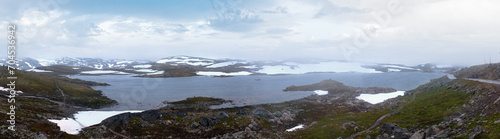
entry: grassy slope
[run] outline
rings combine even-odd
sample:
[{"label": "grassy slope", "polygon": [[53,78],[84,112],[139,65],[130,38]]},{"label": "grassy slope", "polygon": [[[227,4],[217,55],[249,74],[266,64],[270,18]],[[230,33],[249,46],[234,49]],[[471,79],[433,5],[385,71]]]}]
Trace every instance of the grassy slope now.
[{"label": "grassy slope", "polygon": [[500,63],[496,63],[494,64],[488,64],[473,66],[466,68],[463,69],[455,73],[455,76],[458,78],[476,78],[483,79],[496,80],[500,79]]},{"label": "grassy slope", "polygon": [[[317,123],[305,129],[300,131],[295,135],[290,138],[336,138],[340,136],[345,137],[357,132],[369,128],[380,116],[392,112],[397,107],[404,105],[406,106],[398,113],[390,116],[383,120],[382,123],[396,123],[404,128],[424,128],[429,126],[438,124],[443,121],[449,118],[451,114],[465,109],[463,106],[469,102],[472,98],[476,98],[482,93],[495,92],[500,92],[500,87],[489,84],[460,79],[451,81],[435,80],[414,90],[410,91],[416,93],[416,99],[410,103],[412,95],[396,98],[388,101],[397,102],[393,107],[388,103],[384,103],[380,105],[376,105],[371,111],[365,112],[357,112],[353,110],[337,107],[311,106],[304,106],[318,111],[312,110],[301,115],[303,117],[313,118]],[[500,126],[492,123],[500,118],[498,111],[494,111],[489,115],[485,117],[480,117],[468,122],[468,129],[472,129],[477,125],[482,125],[483,128],[491,133],[483,133],[479,135],[486,138],[499,138]],[[363,138],[368,135],[372,137],[379,135],[380,126],[361,136]],[[354,121],[359,129],[350,128],[349,126],[345,129],[342,128],[343,122]],[[483,123],[477,123],[477,121],[488,121]]]},{"label": "grassy slope", "polygon": [[[53,100],[59,101],[63,101],[64,99],[60,92],[58,91],[57,87],[63,90],[63,91],[66,96],[66,101],[68,104],[92,108],[99,108],[111,105],[117,102],[102,95],[102,93],[91,88],[86,85],[105,85],[101,83],[96,83],[62,77],[49,74],[28,72],[22,71],[16,71],[16,75],[18,79],[16,81],[16,90],[20,90],[26,93],[22,95],[27,95],[44,97]],[[9,76],[4,68],[1,73],[0,83],[3,87],[10,81],[5,78]]]}]

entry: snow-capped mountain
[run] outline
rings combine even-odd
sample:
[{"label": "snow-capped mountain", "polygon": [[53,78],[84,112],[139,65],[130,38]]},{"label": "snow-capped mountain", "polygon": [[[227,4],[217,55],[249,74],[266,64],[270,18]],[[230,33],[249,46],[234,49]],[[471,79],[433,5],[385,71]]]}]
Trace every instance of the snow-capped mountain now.
[{"label": "snow-capped mountain", "polygon": [[216,60],[204,58],[195,57],[183,56],[173,56],[171,57],[164,58],[162,59],[157,61],[156,63],[158,64],[162,64],[179,65],[183,65],[200,66],[204,66],[213,65],[216,61]]},{"label": "snow-capped mountain", "polygon": [[[42,59],[36,60],[37,59],[28,58],[18,59],[17,65],[16,65],[18,69],[22,70],[26,70],[35,69],[38,67],[46,66],[61,65],[77,68],[83,67],[95,69],[106,69],[121,68],[125,68],[129,66],[137,65],[142,63],[146,63],[149,61],[144,61],[122,60],[108,60],[97,58],[71,58],[63,57],[65,58],[61,58],[53,60]],[[0,62],[4,65],[5,65],[6,59],[0,59]]]},{"label": "snow-capped mountain", "polygon": [[[36,69],[40,67],[59,65],[70,67],[62,70],[64,71],[73,69],[75,73],[88,74],[135,74],[153,76],[157,76],[162,75],[167,76],[177,76],[175,74],[184,76],[201,75],[210,75],[214,76],[218,75],[225,76],[241,75],[260,74],[300,74],[316,72],[355,72],[370,73],[393,72],[408,72],[412,71],[431,72],[442,72],[454,69],[451,67],[442,67],[430,64],[425,64],[414,66],[408,66],[397,64],[370,64],[351,62],[346,62],[322,60],[318,60],[306,62],[302,61],[298,62],[292,61],[251,61],[232,59],[215,59],[186,56],[171,56],[155,61],[125,60],[92,58],[61,58],[53,60],[25,58],[18,61],[17,65],[18,69],[39,72],[50,72],[55,69],[47,68],[41,68],[49,71]],[[5,59],[0,59],[0,62],[5,65]]]}]

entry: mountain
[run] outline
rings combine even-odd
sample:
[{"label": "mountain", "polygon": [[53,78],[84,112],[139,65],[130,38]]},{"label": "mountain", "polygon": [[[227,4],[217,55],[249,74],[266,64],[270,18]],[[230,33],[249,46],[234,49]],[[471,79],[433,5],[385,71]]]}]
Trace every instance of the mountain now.
[{"label": "mountain", "polygon": [[[53,60],[25,58],[18,61],[17,65],[18,69],[36,72],[53,72],[57,74],[96,74],[100,75],[105,74],[135,74],[142,77],[179,77],[203,75],[220,76],[229,76],[258,74],[300,74],[318,72],[355,72],[370,73],[393,72],[453,72],[461,67],[443,67],[430,64],[423,64],[415,66],[409,66],[398,64],[371,64],[355,62],[347,62],[327,60],[272,61],[255,61],[232,59],[215,59],[186,56],[171,56],[155,61],[113,59],[87,58],[70,58],[66,57]],[[0,59],[0,62],[5,65],[5,59]]]}]

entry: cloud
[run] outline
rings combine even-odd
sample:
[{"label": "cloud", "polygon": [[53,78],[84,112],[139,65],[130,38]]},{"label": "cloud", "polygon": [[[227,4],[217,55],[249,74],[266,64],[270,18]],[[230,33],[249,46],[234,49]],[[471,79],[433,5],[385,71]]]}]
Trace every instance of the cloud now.
[{"label": "cloud", "polygon": [[284,28],[272,28],[274,29],[270,29],[266,30],[266,34],[283,34],[287,33],[292,32],[292,30]]},{"label": "cloud", "polygon": [[224,1],[212,1],[213,6],[216,11],[216,17],[209,19],[210,25],[213,28],[225,31],[236,32],[243,32],[252,30],[257,24],[258,23],[262,22],[262,21],[256,13],[255,11],[246,9],[242,9],[234,7],[234,2]]},{"label": "cloud", "polygon": [[272,10],[265,10],[261,11],[264,13],[275,14],[284,14],[288,13],[288,9],[287,7],[279,6],[274,9]]},{"label": "cloud", "polygon": [[[316,0],[306,1],[292,0],[288,1],[266,0],[246,1],[242,0],[180,1],[159,1],[155,4],[148,4],[132,1],[94,3],[86,1],[70,1],[53,9],[40,10],[41,5],[34,3],[24,3],[0,1],[0,25],[4,26],[12,22],[19,24],[20,48],[19,54],[31,57],[51,56],[52,57],[67,56],[117,58],[129,57],[143,59],[152,59],[179,54],[200,56],[279,60],[297,57],[319,57],[327,59],[345,59],[344,48],[354,46],[358,52],[347,57],[355,61],[410,63],[442,62],[471,63],[481,63],[485,57],[498,57],[498,48],[500,32],[500,18],[499,11],[500,2],[491,0],[468,1],[464,0],[425,0],[409,1],[399,0],[402,11],[398,13],[388,12],[391,0],[374,1],[370,0]],[[367,35],[369,40],[361,47],[355,45],[355,40],[360,39],[360,35]],[[383,25],[379,22],[381,14],[389,14],[390,19]],[[5,33],[0,33],[0,37],[6,38]],[[0,32],[5,32],[5,28],[0,28]],[[0,48],[0,53],[6,51]]]},{"label": "cloud", "polygon": [[363,11],[355,8],[349,7],[344,7],[339,5],[333,4],[335,3],[324,2],[324,3],[321,9],[315,14],[314,18],[319,18],[330,15],[337,15],[351,13],[360,13],[365,11]]}]

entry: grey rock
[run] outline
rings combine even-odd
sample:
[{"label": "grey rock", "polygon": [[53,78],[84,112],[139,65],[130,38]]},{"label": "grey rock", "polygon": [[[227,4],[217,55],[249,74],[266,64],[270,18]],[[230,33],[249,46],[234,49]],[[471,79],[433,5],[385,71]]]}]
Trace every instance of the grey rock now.
[{"label": "grey rock", "polygon": [[479,125],[475,127],[473,131],[469,136],[469,139],[472,139],[476,136],[485,131],[484,130],[482,127],[482,126]]},{"label": "grey rock", "polygon": [[199,123],[195,122],[194,122],[189,126],[194,129],[195,129],[199,127],[201,125]]},{"label": "grey rock", "polygon": [[37,132],[37,135],[33,138],[38,139],[47,139],[47,136],[44,134],[40,132]]},{"label": "grey rock", "polygon": [[281,117],[282,115],[283,114],[279,111],[276,111],[276,113],[275,111],[273,115],[276,117]]},{"label": "grey rock", "polygon": [[236,114],[242,116],[242,115],[246,115],[247,113],[247,111],[243,109],[239,109],[237,113],[236,111]]},{"label": "grey rock", "polygon": [[416,132],[409,138],[412,139],[424,139],[424,136],[425,132],[421,130],[420,130]]},{"label": "grey rock", "polygon": [[380,130],[381,133],[393,134],[395,138],[411,138],[409,137],[413,135],[407,130],[407,129],[399,127],[397,124],[391,123],[385,123],[387,124],[383,124]]},{"label": "grey rock", "polygon": [[217,117],[217,119],[225,119],[229,118],[229,116],[227,112],[223,111],[221,113],[220,111]]},{"label": "grey rock", "polygon": [[352,121],[347,121],[349,122],[344,122],[342,126],[343,129],[346,130],[347,130],[347,126],[356,127],[356,122]]},{"label": "grey rock", "polygon": [[500,119],[496,121],[493,123],[496,124],[500,123]]},{"label": "grey rock", "polygon": [[262,117],[267,117],[271,116],[271,113],[268,111],[262,108],[259,108],[255,109],[252,113],[255,115]]},{"label": "grey rock", "polygon": [[199,123],[200,125],[206,127],[213,126],[214,125],[214,121],[211,119],[206,117],[202,117],[202,118]]}]

